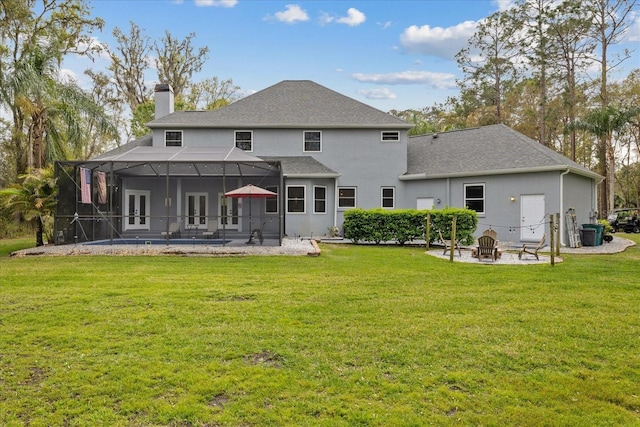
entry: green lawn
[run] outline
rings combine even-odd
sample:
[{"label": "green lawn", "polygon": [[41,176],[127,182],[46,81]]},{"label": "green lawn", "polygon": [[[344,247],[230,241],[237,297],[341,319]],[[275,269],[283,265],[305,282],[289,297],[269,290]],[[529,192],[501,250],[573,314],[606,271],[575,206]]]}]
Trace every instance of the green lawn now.
[{"label": "green lawn", "polygon": [[[634,247],[621,254],[597,256],[568,256],[556,266],[497,266],[453,263],[425,255],[421,248],[321,245],[321,257],[50,257],[8,258],[5,253],[32,242],[0,241],[0,334],[0,426],[260,426],[573,425],[640,425],[640,249]],[[640,242],[640,235],[620,235]]]}]

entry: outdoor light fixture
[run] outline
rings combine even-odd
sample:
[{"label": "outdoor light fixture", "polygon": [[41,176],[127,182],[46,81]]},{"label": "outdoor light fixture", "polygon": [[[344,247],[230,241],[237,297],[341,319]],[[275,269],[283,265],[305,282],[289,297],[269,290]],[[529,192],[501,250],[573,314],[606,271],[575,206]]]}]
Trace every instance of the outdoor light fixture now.
[{"label": "outdoor light fixture", "polygon": [[516,201],[516,197],[515,196],[511,196],[510,199],[511,202],[515,202]]},{"label": "outdoor light fixture", "polygon": [[436,199],[436,204],[440,204],[441,203],[441,199],[437,198],[439,199]]}]

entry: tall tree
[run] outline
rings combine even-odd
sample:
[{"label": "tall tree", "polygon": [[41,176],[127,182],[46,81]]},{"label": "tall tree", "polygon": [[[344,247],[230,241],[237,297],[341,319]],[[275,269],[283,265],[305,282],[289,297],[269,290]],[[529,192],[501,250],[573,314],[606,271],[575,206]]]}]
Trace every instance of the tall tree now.
[{"label": "tall tree", "polygon": [[555,60],[549,64],[557,70],[563,103],[566,110],[566,128],[569,135],[569,150],[568,157],[575,161],[576,157],[577,134],[576,130],[577,110],[580,104],[586,104],[586,97],[581,95],[585,92],[579,86],[585,87],[585,83],[581,83],[579,77],[588,67],[595,45],[591,39],[587,37],[591,26],[591,21],[585,17],[580,8],[581,3],[578,1],[568,0],[561,3],[550,15],[548,33],[551,40],[550,46],[554,53]]},{"label": "tall tree", "polygon": [[173,36],[166,30],[165,35],[160,41],[154,44],[154,49],[157,56],[156,61],[156,67],[158,71],[158,78],[160,82],[166,83],[170,84],[176,97],[180,97],[191,80],[193,74],[199,72],[204,64],[208,57],[209,48],[205,46],[198,49],[197,54],[194,50],[192,43],[195,33],[191,33],[186,36],[184,40],[179,40]]},{"label": "tall tree", "polygon": [[482,111],[489,107],[492,116],[490,120],[481,120],[479,124],[503,123],[505,119],[503,109],[503,100],[508,87],[517,79],[518,71],[515,62],[519,53],[517,47],[512,38],[514,32],[513,23],[504,13],[495,13],[479,23],[475,33],[470,39],[467,47],[463,48],[456,56],[457,61],[465,76],[459,84],[463,93],[462,100],[472,101],[476,103],[476,111]]},{"label": "tall tree", "polygon": [[239,94],[240,87],[234,84],[232,79],[221,80],[214,76],[192,84],[188,85],[187,89],[183,95],[186,104],[192,106],[196,109],[213,110],[227,105],[235,101],[239,98]]},{"label": "tall tree", "polygon": [[[15,174],[24,174],[30,166],[40,166],[41,153],[45,152],[43,142],[47,138],[55,135],[44,133],[43,129],[47,120],[51,98],[47,96],[46,83],[59,82],[57,74],[62,57],[69,53],[90,56],[100,48],[91,42],[88,33],[102,28],[103,20],[90,18],[89,8],[84,0],[0,0],[0,101],[9,113],[10,127],[8,139],[3,145],[11,150],[11,158],[15,163]],[[39,74],[46,77],[42,79],[37,78]]]},{"label": "tall tree", "polygon": [[[632,12],[637,0],[584,0],[582,9],[593,22],[591,35],[598,45],[600,54],[593,59],[600,64],[600,74],[599,78],[600,88],[598,96],[600,101],[601,111],[608,111],[610,103],[608,78],[610,72],[624,61],[630,57],[630,51],[625,51],[611,59],[609,49],[618,42],[630,27]],[[605,215],[614,207],[614,186],[615,158],[611,139],[607,138],[607,134],[602,134],[599,141],[597,152],[600,165],[600,173],[607,178],[601,188],[599,206],[600,211]]]},{"label": "tall tree", "polygon": [[124,100],[132,112],[139,105],[152,100],[152,91],[146,84],[146,73],[149,68],[150,55],[152,47],[151,41],[134,22],[130,22],[129,34],[125,34],[117,27],[112,31],[117,44],[114,49],[110,49],[111,61],[109,68],[112,74],[118,95]]}]

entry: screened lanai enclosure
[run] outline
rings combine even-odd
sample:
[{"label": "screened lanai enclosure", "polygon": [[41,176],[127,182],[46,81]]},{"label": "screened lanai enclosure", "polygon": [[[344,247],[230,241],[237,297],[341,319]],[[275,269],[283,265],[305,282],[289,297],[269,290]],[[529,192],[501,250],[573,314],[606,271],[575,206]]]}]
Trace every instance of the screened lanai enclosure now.
[{"label": "screened lanai enclosure", "polygon": [[[154,147],[138,146],[128,150],[112,152],[88,161],[57,161],[55,172],[59,189],[54,228],[55,244],[64,244],[88,242],[110,244],[122,242],[179,244],[196,243],[215,244],[252,243],[281,244],[284,233],[284,220],[280,191],[283,187],[283,178],[280,161],[264,160],[236,148],[196,147]],[[227,192],[250,184],[278,193],[276,197],[250,199],[225,196]]]}]

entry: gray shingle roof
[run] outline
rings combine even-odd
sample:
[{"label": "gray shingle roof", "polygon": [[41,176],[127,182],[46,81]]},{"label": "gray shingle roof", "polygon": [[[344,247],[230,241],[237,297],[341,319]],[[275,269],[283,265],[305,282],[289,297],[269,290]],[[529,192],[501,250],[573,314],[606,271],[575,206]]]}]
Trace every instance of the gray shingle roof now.
[{"label": "gray shingle roof", "polygon": [[284,176],[290,178],[303,178],[314,177],[333,178],[341,175],[310,156],[293,156],[285,157],[259,156],[264,160],[269,162],[274,161],[280,161],[282,170]]},{"label": "gray shingle roof", "polygon": [[127,152],[134,148],[139,147],[148,147],[152,146],[152,134],[148,134],[135,140],[126,143],[118,147],[108,151],[94,158],[97,159],[110,158],[119,154]]},{"label": "gray shingle roof", "polygon": [[151,128],[179,127],[238,128],[258,127],[267,128],[294,128],[307,127],[338,128],[346,127],[353,128],[377,128],[408,129],[413,126],[400,119],[313,82],[306,80],[286,80],[260,91],[220,109],[212,111],[179,111],[146,124]]},{"label": "gray shingle roof", "polygon": [[494,174],[520,173],[529,171],[562,170],[570,169],[572,172],[597,179],[602,177],[560,154],[517,132],[504,125],[492,125],[481,127],[448,132],[410,137],[408,143],[408,168],[405,178],[432,178],[452,176],[470,176]]}]

